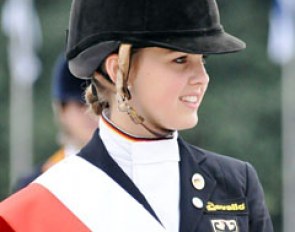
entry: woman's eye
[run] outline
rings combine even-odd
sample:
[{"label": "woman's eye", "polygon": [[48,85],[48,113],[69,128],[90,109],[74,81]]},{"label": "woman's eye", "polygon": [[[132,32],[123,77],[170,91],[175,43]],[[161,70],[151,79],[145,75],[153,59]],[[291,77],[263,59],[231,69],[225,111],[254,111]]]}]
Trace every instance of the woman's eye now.
[{"label": "woman's eye", "polygon": [[187,58],[188,57],[185,56],[181,57],[174,59],[174,62],[178,64],[181,64],[186,63],[187,59]]}]

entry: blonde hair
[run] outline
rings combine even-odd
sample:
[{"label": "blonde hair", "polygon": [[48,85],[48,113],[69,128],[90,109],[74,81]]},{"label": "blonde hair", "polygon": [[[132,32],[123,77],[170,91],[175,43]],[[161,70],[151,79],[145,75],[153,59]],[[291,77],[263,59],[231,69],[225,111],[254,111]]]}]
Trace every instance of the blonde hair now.
[{"label": "blonde hair", "polygon": [[92,77],[92,81],[90,85],[86,88],[85,95],[86,104],[88,105],[90,111],[91,111],[96,115],[101,115],[102,110],[107,107],[109,106],[109,104],[107,96],[108,96],[106,88],[99,83],[99,82],[95,80],[95,77]]},{"label": "blonde hair", "polygon": [[[108,75],[105,70],[104,64],[102,64],[92,77],[91,85],[88,86],[85,92],[85,99],[87,104],[92,112],[97,115],[100,115],[103,109],[110,107],[110,94],[112,93],[116,94],[117,90],[115,84],[113,83]],[[137,48],[132,48],[131,50],[130,59],[132,60],[133,55],[139,51],[141,49]]]}]

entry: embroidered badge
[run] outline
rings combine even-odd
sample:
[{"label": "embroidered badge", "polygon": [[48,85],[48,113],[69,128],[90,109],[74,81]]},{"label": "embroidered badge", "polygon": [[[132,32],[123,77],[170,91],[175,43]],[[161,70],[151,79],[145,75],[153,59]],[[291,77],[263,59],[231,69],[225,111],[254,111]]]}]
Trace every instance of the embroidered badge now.
[{"label": "embroidered badge", "polygon": [[243,201],[243,203],[239,203],[223,204],[217,204],[212,202],[208,202],[206,206],[206,210],[209,212],[222,211],[245,211],[246,209],[246,205]]},{"label": "embroidered badge", "polygon": [[214,232],[239,232],[238,226],[236,220],[225,220],[221,219],[219,220],[211,220],[211,223],[214,230]]}]

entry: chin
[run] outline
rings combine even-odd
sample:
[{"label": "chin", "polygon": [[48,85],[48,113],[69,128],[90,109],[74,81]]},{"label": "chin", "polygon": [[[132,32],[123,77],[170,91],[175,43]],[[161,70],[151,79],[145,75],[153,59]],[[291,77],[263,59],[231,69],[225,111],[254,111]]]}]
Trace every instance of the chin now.
[{"label": "chin", "polygon": [[182,121],[183,122],[180,122],[176,128],[176,130],[184,130],[194,128],[198,123],[198,117],[196,116],[197,117],[187,119]]}]

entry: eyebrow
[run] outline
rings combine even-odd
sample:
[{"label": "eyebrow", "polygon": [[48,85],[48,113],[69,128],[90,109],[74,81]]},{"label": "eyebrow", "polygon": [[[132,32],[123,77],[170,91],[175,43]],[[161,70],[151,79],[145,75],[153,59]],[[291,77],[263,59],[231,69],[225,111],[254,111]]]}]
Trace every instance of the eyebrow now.
[{"label": "eyebrow", "polygon": [[167,50],[162,54],[165,55],[170,56],[174,55],[177,56],[175,55],[180,56],[186,56],[189,54],[184,52],[167,49],[164,50]]},{"label": "eyebrow", "polygon": [[189,54],[184,52],[173,50],[167,49],[167,52],[165,53],[171,54],[176,53],[187,54]]},{"label": "eyebrow", "polygon": [[199,55],[203,57],[203,58],[207,58],[209,56],[206,54],[200,54],[196,53],[196,54],[184,52],[172,50],[170,50],[165,54],[169,55],[169,54],[173,55],[175,52],[175,56],[177,54],[180,56],[186,56],[195,55]]}]

